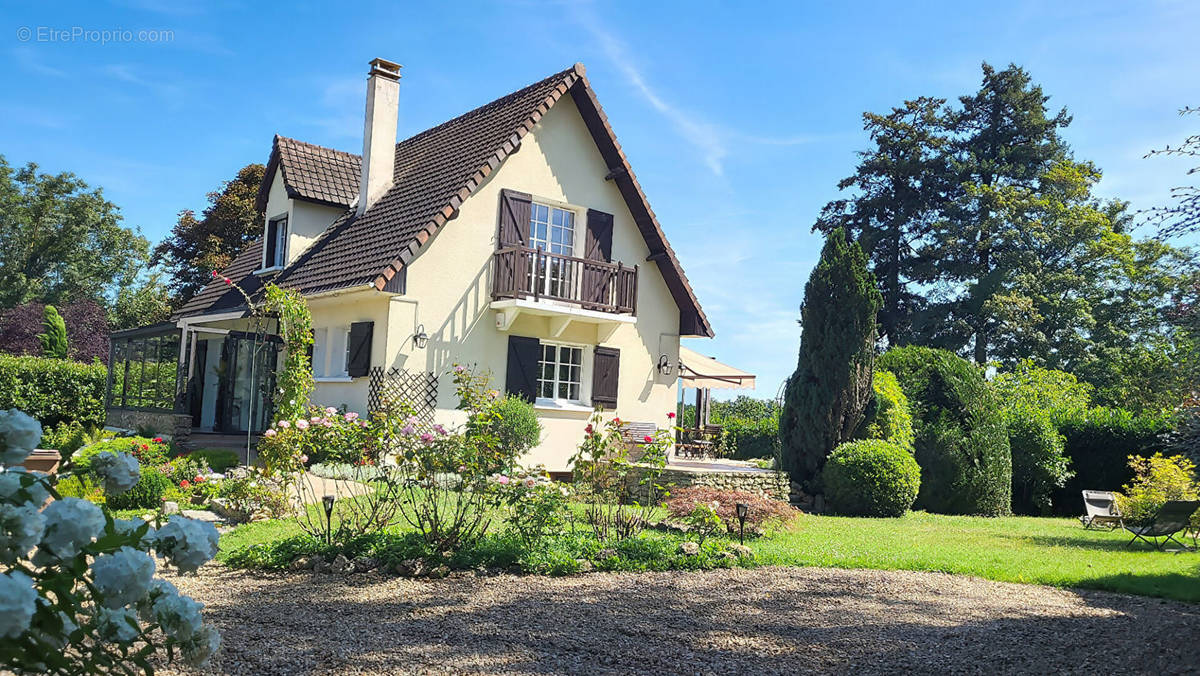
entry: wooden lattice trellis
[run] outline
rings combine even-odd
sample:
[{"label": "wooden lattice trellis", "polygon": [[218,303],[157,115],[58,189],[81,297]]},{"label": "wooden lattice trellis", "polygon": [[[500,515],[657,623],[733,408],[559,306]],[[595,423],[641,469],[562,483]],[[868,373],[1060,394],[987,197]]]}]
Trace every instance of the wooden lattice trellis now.
[{"label": "wooden lattice trellis", "polygon": [[412,407],[417,418],[426,424],[432,424],[437,401],[437,392],[438,378],[435,373],[410,371],[393,367],[386,370],[381,367],[372,367],[370,374],[368,405],[371,412],[384,410],[397,403],[405,403]]}]

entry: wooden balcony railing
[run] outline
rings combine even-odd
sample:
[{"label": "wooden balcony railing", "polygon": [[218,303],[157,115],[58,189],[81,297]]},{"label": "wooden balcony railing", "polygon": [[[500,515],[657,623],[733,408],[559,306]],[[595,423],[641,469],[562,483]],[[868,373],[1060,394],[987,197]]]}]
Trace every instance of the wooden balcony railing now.
[{"label": "wooden balcony railing", "polygon": [[547,300],[571,303],[586,309],[615,313],[636,315],[638,267],[555,254],[539,249],[524,247],[508,247],[497,251],[494,256],[493,287],[493,299],[531,298],[535,300]]}]

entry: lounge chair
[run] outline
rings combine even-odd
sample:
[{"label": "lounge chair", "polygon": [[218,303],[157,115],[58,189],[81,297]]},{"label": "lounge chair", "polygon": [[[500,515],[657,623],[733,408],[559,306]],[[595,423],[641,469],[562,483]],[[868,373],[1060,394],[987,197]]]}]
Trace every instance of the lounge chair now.
[{"label": "lounge chair", "polygon": [[[1154,517],[1143,525],[1135,526],[1125,524],[1123,528],[1134,534],[1134,538],[1128,543],[1127,547],[1140,539],[1160,550],[1164,548],[1168,542],[1174,542],[1186,551],[1194,549],[1175,539],[1174,535],[1188,528],[1191,517],[1200,507],[1200,499],[1192,501],[1169,501],[1162,506]],[[1157,538],[1165,538],[1160,544]]]},{"label": "lounge chair", "polygon": [[1105,528],[1112,530],[1123,526],[1122,518],[1116,502],[1114,493],[1107,491],[1098,491],[1084,490],[1082,493],[1087,514],[1079,517],[1085,528]]}]

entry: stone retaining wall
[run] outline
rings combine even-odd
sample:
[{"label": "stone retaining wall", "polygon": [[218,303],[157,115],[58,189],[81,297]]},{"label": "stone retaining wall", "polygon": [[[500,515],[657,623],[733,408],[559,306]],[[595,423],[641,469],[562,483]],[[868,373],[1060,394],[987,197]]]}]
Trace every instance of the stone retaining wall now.
[{"label": "stone retaining wall", "polygon": [[111,408],[106,410],[106,426],[127,430],[135,430],[139,427],[151,428],[157,434],[172,438],[179,446],[186,447],[190,441],[192,418],[190,414],[179,414],[166,411],[154,411],[119,409]]},{"label": "stone retaining wall", "polygon": [[[656,483],[665,486],[669,486],[668,490],[674,490],[691,486],[707,486],[723,490],[736,490],[787,502],[790,495],[790,482],[786,473],[774,471],[744,472],[716,471],[711,472],[675,470],[667,468]],[[644,502],[648,487],[640,484],[642,472],[631,472],[626,479],[626,497]]]}]

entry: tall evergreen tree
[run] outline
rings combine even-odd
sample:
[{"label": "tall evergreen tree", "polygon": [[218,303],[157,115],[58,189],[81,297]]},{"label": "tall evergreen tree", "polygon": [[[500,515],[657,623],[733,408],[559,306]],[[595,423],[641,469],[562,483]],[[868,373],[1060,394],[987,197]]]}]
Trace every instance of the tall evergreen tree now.
[{"label": "tall evergreen tree", "polygon": [[53,305],[46,305],[44,309],[43,333],[38,336],[42,349],[43,356],[50,358],[63,359],[68,358],[68,341],[65,323],[62,317]]},{"label": "tall evergreen tree", "polygon": [[912,285],[913,281],[928,277],[929,262],[921,255],[933,224],[940,215],[943,203],[953,186],[949,169],[948,115],[944,99],[923,97],[907,102],[887,115],[864,113],[864,128],[870,135],[874,147],[859,153],[860,161],[856,173],[838,183],[839,190],[854,189],[852,197],[829,202],[815,227],[826,234],[841,226],[864,248],[882,293],[882,305],[878,320],[880,334],[891,346],[910,343],[913,317],[921,312],[926,300]]},{"label": "tall evergreen tree", "polygon": [[1025,70],[1013,64],[1000,72],[984,62],[982,85],[976,94],[960,97],[961,108],[952,115],[951,165],[959,189],[943,215],[929,254],[937,287],[931,315],[923,324],[924,342],[961,351],[969,346],[977,365],[988,361],[993,332],[999,323],[998,304],[1009,270],[1002,264],[1006,250],[1023,245],[1019,225],[1013,223],[1001,200],[1006,188],[1038,189],[1042,175],[1056,162],[1067,158],[1067,148],[1058,132],[1072,121],[1064,108],[1054,115],[1047,110],[1048,98]]},{"label": "tall evergreen tree", "polygon": [[211,271],[225,268],[245,246],[263,234],[263,213],[256,207],[256,198],[266,168],[260,164],[250,164],[240,169],[235,178],[222,184],[221,189],[207,194],[208,204],[198,220],[192,210],[182,210],[169,237],[154,248],[154,255],[171,276],[169,285],[176,308],[185,302],[211,280]]},{"label": "tall evergreen tree", "polygon": [[882,301],[874,277],[868,269],[866,256],[858,242],[848,241],[844,229],[836,228],[827,237],[821,256],[806,285],[804,301],[801,311],[802,334],[797,369],[788,381],[780,425],[784,468],[812,494],[821,493],[820,477],[826,458],[837,445],[852,438],[873,395],[871,383],[876,337],[876,318]]}]

